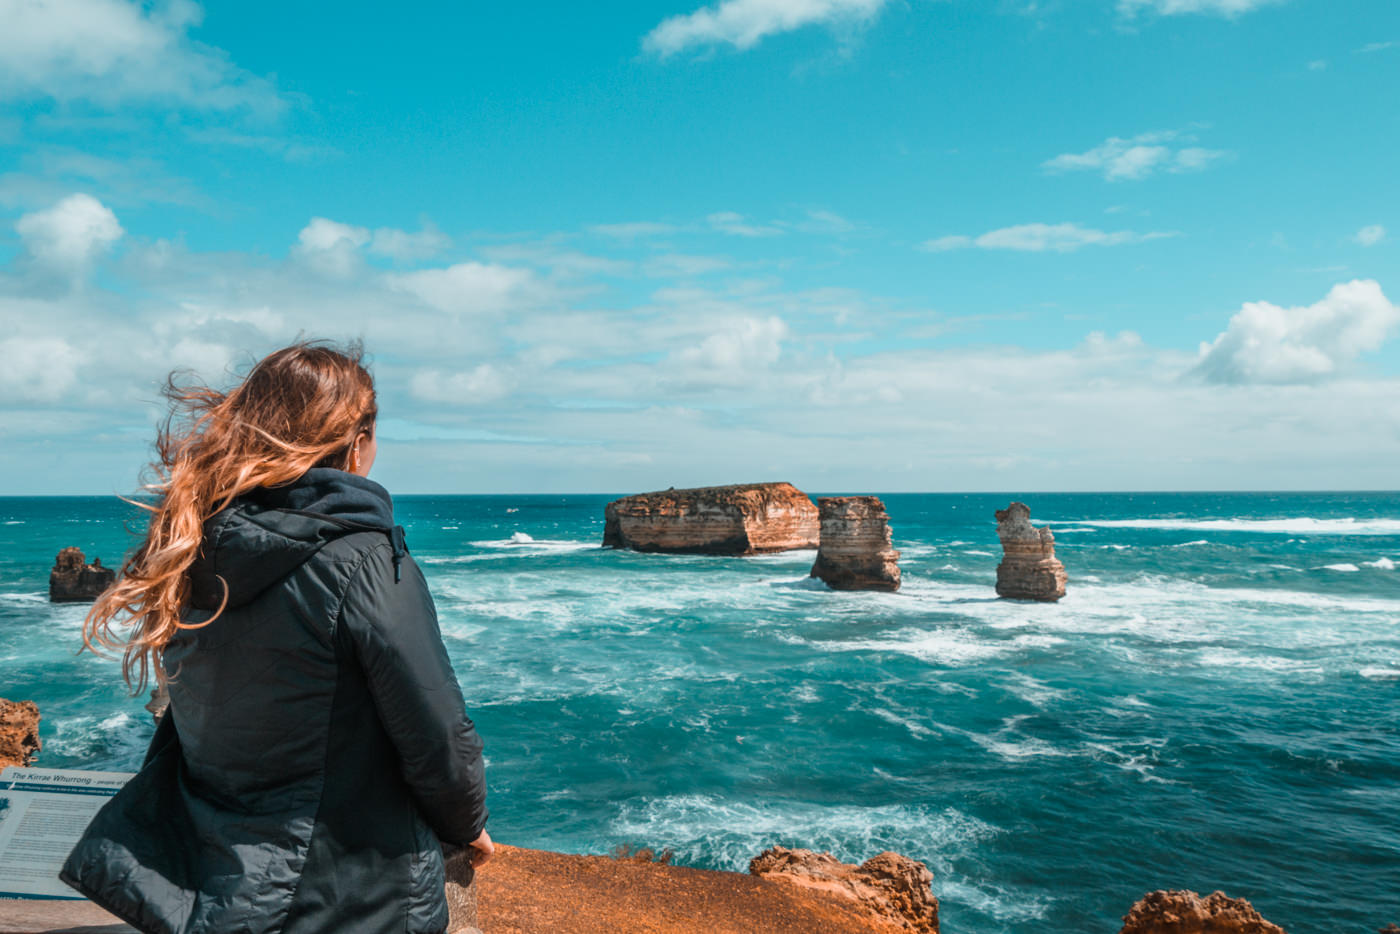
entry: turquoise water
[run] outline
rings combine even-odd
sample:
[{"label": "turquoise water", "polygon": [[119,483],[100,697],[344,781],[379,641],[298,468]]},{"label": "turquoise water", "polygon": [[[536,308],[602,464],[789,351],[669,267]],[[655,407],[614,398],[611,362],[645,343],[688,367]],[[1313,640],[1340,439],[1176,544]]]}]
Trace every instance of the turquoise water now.
[{"label": "turquoise water", "polygon": [[[400,497],[396,506],[437,600],[446,641],[487,748],[495,837],[516,845],[599,853],[622,843],[674,848],[679,863],[735,870],[773,843],[828,849],[851,861],[891,848],[929,863],[949,934],[1114,932],[1131,903],[1151,888],[1188,888],[1244,896],[1292,934],[1370,932],[1400,917],[1400,493],[1374,494],[1038,494],[1022,496],[1055,530],[1071,589],[1058,606],[996,601],[992,587],[999,552],[992,513],[1008,495],[886,495],[906,583],[899,594],[835,594],[806,578],[813,552],[744,559],[642,555],[600,550],[604,497]],[[146,712],[121,689],[115,663],[75,654],[83,609],[46,604],[47,571],[58,548],[72,544],[113,564],[131,541],[121,526],[133,511],[114,499],[0,499],[0,696],[37,700],[44,714],[42,766],[134,769],[151,731]]]}]

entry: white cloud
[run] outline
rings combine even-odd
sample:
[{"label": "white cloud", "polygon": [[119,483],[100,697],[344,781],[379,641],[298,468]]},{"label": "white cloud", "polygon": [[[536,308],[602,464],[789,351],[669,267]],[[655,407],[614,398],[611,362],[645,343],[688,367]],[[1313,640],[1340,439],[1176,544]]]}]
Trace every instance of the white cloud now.
[{"label": "white cloud", "polygon": [[646,276],[658,278],[688,278],[707,274],[731,268],[734,263],[726,257],[680,254],[663,254],[648,259],[641,268]]},{"label": "white cloud", "polygon": [[1187,14],[1210,14],[1232,18],[1283,0],[1119,0],[1118,8],[1121,13],[1131,16],[1143,10],[1165,16]]},{"label": "white cloud", "polygon": [[[848,289],[787,289],[779,264],[739,263],[743,278],[688,279],[689,259],[672,263],[678,278],[651,283],[580,271],[567,294],[541,267],[476,255],[477,263],[389,273],[361,261],[344,280],[258,252],[199,251],[175,245],[159,249],[159,261],[137,262],[132,248],[89,289],[31,290],[22,275],[0,275],[0,492],[97,492],[131,488],[148,447],[159,379],[174,366],[192,366],[220,387],[232,382],[227,363],[245,364],[298,336],[362,337],[372,355],[386,431],[375,477],[397,491],[558,491],[647,489],[782,476],[810,489],[1172,488],[1381,486],[1400,451],[1400,380],[1370,371],[1297,385],[1235,385],[1226,395],[1206,378],[1182,379],[1202,362],[1196,353],[1155,347],[1131,333],[1042,332],[1029,347],[1024,317],[989,319],[953,340],[915,336],[920,326],[954,323],[955,306],[936,316],[927,306],[964,301],[941,291],[916,297],[867,294]],[[308,245],[369,251],[374,228],[328,222],[307,234]],[[422,430],[390,432],[392,421],[422,425]],[[1036,320],[1055,322],[1059,312],[1043,308]],[[516,240],[523,249],[539,246],[538,236]],[[654,257],[631,259],[638,274]]]},{"label": "white cloud", "polygon": [[1315,382],[1336,375],[1361,354],[1379,348],[1400,318],[1400,311],[1384,296],[1378,283],[1369,279],[1335,285],[1323,300],[1309,306],[1282,307],[1266,302],[1248,302],[1233,316],[1226,330],[1210,343],[1202,343],[1196,373],[1211,382],[1281,384]]},{"label": "white cloud", "polygon": [[1321,71],[1326,69],[1329,63],[1324,59],[1310,60],[1305,67],[1312,71]]},{"label": "white cloud", "polygon": [[74,275],[80,274],[88,268],[98,255],[106,251],[123,236],[124,232],[113,212],[91,195],[79,193],[68,196],[50,208],[23,215],[16,223],[15,228],[23,241],[27,252],[40,265]]},{"label": "white cloud", "polygon": [[1168,169],[1172,172],[1179,172],[1198,171],[1217,161],[1230,155],[1229,151],[1219,150],[1212,150],[1199,147],[1187,147],[1177,151],[1174,162]]},{"label": "white cloud", "polygon": [[1101,172],[1106,180],[1115,181],[1142,179],[1160,170],[1176,173],[1201,170],[1230,154],[1224,151],[1191,146],[1183,147],[1172,145],[1178,141],[1190,142],[1193,138],[1174,131],[1157,131],[1126,138],[1110,137],[1101,144],[1085,152],[1060,154],[1042,164],[1045,169],[1052,172],[1091,171]]},{"label": "white cloud", "polygon": [[1130,231],[1107,232],[1070,223],[1051,224],[1031,223],[993,230],[975,237],[960,235],[947,236],[923,242],[921,248],[932,253],[972,247],[1035,252],[1071,252],[1087,246],[1115,246],[1174,236],[1171,232],[1138,233]]},{"label": "white cloud", "polygon": [[298,233],[298,243],[294,252],[313,268],[324,274],[341,278],[348,277],[356,271],[362,261],[358,249],[371,241],[371,235],[368,229],[334,221],[321,217],[315,217]]},{"label": "white cloud", "polygon": [[729,321],[702,339],[698,345],[686,347],[670,355],[670,362],[678,368],[681,381],[691,384],[732,384],[753,381],[765,370],[779,360],[782,352],[782,341],[791,334],[787,324],[778,317],[759,318],[745,317]]},{"label": "white cloud", "polygon": [[812,209],[807,212],[807,220],[799,222],[795,225],[797,229],[807,233],[830,234],[836,234],[849,233],[858,229],[859,225],[836,213],[828,210]]},{"label": "white cloud", "polygon": [[346,224],[319,217],[315,217],[298,233],[298,242],[302,248],[312,251],[326,251],[333,250],[341,246],[360,247],[369,242],[371,237],[370,233],[366,228]]},{"label": "white cloud", "polygon": [[691,13],[668,18],[655,27],[642,41],[645,51],[664,56],[690,48],[726,44],[740,50],[750,49],[767,36],[817,24],[840,23],[859,24],[873,19],[889,0],[723,0],[715,5],[701,8]]},{"label": "white cloud", "polygon": [[380,228],[375,230],[369,245],[370,251],[403,262],[407,262],[429,258],[438,254],[451,245],[451,239],[429,224],[425,224],[422,230],[415,232],[409,232],[393,228]]},{"label": "white cloud", "polygon": [[1372,246],[1382,241],[1386,235],[1386,229],[1381,225],[1377,224],[1363,227],[1354,235],[1354,240],[1362,246]]},{"label": "white cloud", "polygon": [[435,369],[418,372],[412,377],[410,385],[414,396],[425,401],[464,406],[481,404],[501,398],[509,392],[509,383],[504,373],[498,368],[490,364],[482,363],[470,370],[461,372],[447,372]]},{"label": "white cloud", "polygon": [[734,212],[716,212],[707,216],[706,220],[712,229],[718,232],[736,236],[753,237],[771,236],[781,234],[782,230],[778,227],[751,223],[741,214]]},{"label": "white cloud", "polygon": [[63,101],[85,99],[108,105],[132,99],[174,103],[205,110],[247,110],[270,115],[283,105],[272,84],[235,66],[224,52],[191,39],[187,32],[202,20],[202,9],[190,0],[162,0],[149,4],[112,0],[0,0],[0,96],[42,95]]},{"label": "white cloud", "polygon": [[428,258],[440,252],[450,244],[450,239],[428,223],[419,232],[409,232],[393,228],[380,228],[371,232],[368,228],[343,223],[320,217],[314,217],[299,233],[296,254],[322,273],[342,278],[351,275],[361,263],[360,249],[365,247],[372,253],[405,262]]},{"label": "white cloud", "polygon": [[941,252],[974,246],[974,238],[964,235],[949,235],[925,241],[920,248],[929,252]]},{"label": "white cloud", "polygon": [[12,337],[0,341],[0,400],[46,403],[57,402],[78,383],[78,370],[85,362],[85,355],[62,337]]},{"label": "white cloud", "polygon": [[452,314],[499,313],[527,305],[539,304],[547,291],[529,270],[499,265],[468,261],[448,267],[391,275],[386,280],[392,287],[414,295],[432,308]]},{"label": "white cloud", "polygon": [[1359,54],[1367,54],[1386,50],[1396,47],[1400,47],[1400,42],[1394,41],[1382,41],[1369,43],[1355,50]]},{"label": "white cloud", "polygon": [[678,228],[670,224],[655,222],[642,221],[610,224],[594,225],[587,228],[590,232],[603,236],[626,240],[670,234],[676,232]]}]

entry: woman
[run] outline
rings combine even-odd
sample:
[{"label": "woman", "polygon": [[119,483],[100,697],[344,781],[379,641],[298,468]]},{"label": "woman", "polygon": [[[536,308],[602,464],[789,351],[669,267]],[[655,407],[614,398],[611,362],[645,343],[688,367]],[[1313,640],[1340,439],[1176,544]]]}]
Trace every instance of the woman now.
[{"label": "woman", "polygon": [[[139,772],[97,815],[62,868],[63,880],[144,932],[441,932],[447,925],[442,846],[471,846],[476,866],[490,857],[481,747],[442,643],[431,595],[407,550],[386,489],[367,478],[376,455],[374,386],[356,347],[345,353],[321,343],[298,343],[267,356],[231,392],[167,387],[173,413],[158,437],[157,500],[142,544],[126,562],[116,585],[97,601],[84,624],[86,645],[125,646],[123,674],[139,693],[152,667],[171,699]],[[130,627],[126,637],[112,630],[118,619]]]}]

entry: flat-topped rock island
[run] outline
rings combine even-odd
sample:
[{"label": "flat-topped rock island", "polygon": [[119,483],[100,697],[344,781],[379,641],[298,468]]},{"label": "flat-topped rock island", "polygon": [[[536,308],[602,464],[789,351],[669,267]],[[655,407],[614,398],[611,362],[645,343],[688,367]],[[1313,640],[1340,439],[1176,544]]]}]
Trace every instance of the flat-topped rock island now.
[{"label": "flat-topped rock island", "polygon": [[627,496],[606,505],[603,547],[674,554],[749,555],[819,547],[820,523],[817,507],[808,496],[788,482],[776,482],[669,490]]}]

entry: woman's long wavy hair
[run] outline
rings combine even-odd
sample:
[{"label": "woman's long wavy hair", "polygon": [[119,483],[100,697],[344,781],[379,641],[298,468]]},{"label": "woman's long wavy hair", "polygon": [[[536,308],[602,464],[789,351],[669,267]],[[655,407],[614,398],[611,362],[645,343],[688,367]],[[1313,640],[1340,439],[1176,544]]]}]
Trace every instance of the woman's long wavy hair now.
[{"label": "woman's long wavy hair", "polygon": [[123,676],[135,694],[143,691],[152,667],[159,684],[166,680],[161,661],[165,647],[179,629],[197,627],[180,619],[190,595],[189,569],[200,553],[204,523],[240,495],[256,488],[290,483],[317,465],[348,469],[352,447],[361,431],[373,435],[377,409],[375,390],[358,342],[341,349],[324,341],[301,341],[261,359],[241,382],[228,392],[181,383],[178,372],[170,374],[163,391],[171,409],[156,438],[156,460],[149,466],[153,478],[142,487],[157,498],[155,504],[131,501],[151,513],[143,542],[125,559],[115,584],[99,597],[84,621],[84,646],[124,649]]}]

